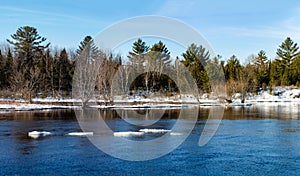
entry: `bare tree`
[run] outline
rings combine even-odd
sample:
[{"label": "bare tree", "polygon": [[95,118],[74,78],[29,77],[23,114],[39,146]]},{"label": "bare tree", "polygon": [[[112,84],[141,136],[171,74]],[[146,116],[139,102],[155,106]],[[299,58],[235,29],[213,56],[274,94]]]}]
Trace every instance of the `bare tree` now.
[{"label": "bare tree", "polygon": [[133,71],[132,69],[132,65],[129,64],[131,63],[128,63],[124,65],[120,65],[118,68],[118,70],[114,78],[116,78],[113,81],[113,85],[116,89],[115,92],[120,95],[124,95],[123,96],[127,94],[129,90],[132,77],[132,75],[131,75]]},{"label": "bare tree", "polygon": [[114,58],[112,53],[110,53],[106,55],[103,54],[101,60],[99,67],[97,69],[96,86],[106,105],[109,103],[109,104],[113,104],[114,98],[114,94],[113,96],[114,90],[114,86],[112,86],[112,82],[117,71],[119,66],[121,65],[121,59],[119,56],[115,57]]},{"label": "bare tree", "polygon": [[14,73],[13,78],[11,81],[11,86],[15,93],[15,97],[20,96],[26,100],[30,103],[32,102],[32,98],[38,87],[38,83],[40,82],[41,78],[41,72],[39,68],[37,67],[31,67],[29,71],[30,75],[30,79],[26,79],[22,70],[16,70],[15,75]]},{"label": "bare tree", "polygon": [[101,54],[99,51],[95,52],[96,51],[91,51],[91,48],[87,47],[80,52],[79,58],[76,61],[76,68],[74,73],[73,80],[72,92],[73,98],[82,100],[81,101],[81,106],[84,108],[88,106],[88,102],[93,98],[95,89],[97,74],[97,72],[99,68],[101,60]]}]

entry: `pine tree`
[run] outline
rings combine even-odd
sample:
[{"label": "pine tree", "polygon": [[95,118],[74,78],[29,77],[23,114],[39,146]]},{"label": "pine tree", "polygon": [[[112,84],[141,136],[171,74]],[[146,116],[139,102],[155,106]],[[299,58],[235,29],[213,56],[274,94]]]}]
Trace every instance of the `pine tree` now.
[{"label": "pine tree", "polygon": [[145,59],[144,57],[147,52],[148,52],[149,48],[144,41],[141,40],[143,39],[138,38],[138,40],[134,42],[132,47],[132,51],[130,51],[128,56],[127,56],[133,68],[132,67],[131,76],[132,78],[136,78],[131,85],[131,88],[137,91],[138,87],[144,87],[144,84],[143,77],[140,76],[138,77],[137,76],[141,73],[145,72],[144,71],[144,65]]},{"label": "pine tree", "polygon": [[269,70],[269,66],[267,57],[265,51],[261,50],[255,58],[254,63],[255,67],[255,71],[257,83],[258,85],[256,86],[261,87],[263,85],[268,85],[270,80]]},{"label": "pine tree", "polygon": [[[43,56],[44,49],[48,47],[50,43],[45,44],[47,45],[42,45],[46,40],[46,38],[40,36],[38,33],[36,28],[28,26],[24,26],[17,29],[16,33],[11,35],[12,40],[7,39],[8,42],[14,46],[14,50],[18,59],[14,60],[17,62],[17,72],[25,78],[23,81],[24,86],[22,87],[24,96],[22,96],[30,101],[36,90],[39,86],[39,82],[41,79],[41,71],[38,65],[40,61]],[[21,86],[16,86],[19,87]]]},{"label": "pine tree", "polygon": [[[170,56],[170,52],[162,41],[158,41],[160,42],[154,44],[148,52],[146,57],[146,68],[147,68],[146,72],[146,76],[152,80],[151,83],[152,83],[151,87],[154,89],[159,90],[166,89],[168,86],[168,82],[170,82],[169,78],[166,76],[162,75],[162,72],[167,70],[170,66],[170,61],[171,63]],[[148,85],[146,85],[147,89],[148,91]]]},{"label": "pine tree", "polygon": [[51,85],[53,86],[52,89],[52,96],[59,98],[60,98],[59,94],[59,90],[60,84],[59,86],[60,80],[60,61],[59,63],[60,56],[60,51],[56,50],[53,56],[53,70],[51,70]]},{"label": "pine tree", "polygon": [[55,70],[54,63],[54,59],[50,52],[50,49],[47,49],[45,53],[43,58],[44,62],[44,69],[45,73],[44,80],[44,93],[45,95],[50,92],[52,93],[52,95],[53,97],[55,93],[54,86],[54,68]]},{"label": "pine tree", "polygon": [[295,42],[289,37],[287,37],[285,41],[281,44],[277,50],[277,54],[279,57],[278,61],[280,62],[280,66],[281,66],[283,70],[281,78],[281,84],[284,85],[290,85],[291,83],[291,65],[295,58],[298,57],[299,53],[299,48]]},{"label": "pine tree", "polygon": [[63,49],[60,53],[58,62],[59,64],[59,90],[60,92],[63,91],[67,93],[71,88],[72,84],[72,78],[70,74],[70,71],[72,66],[69,59],[68,60],[68,55],[65,49]]},{"label": "pine tree", "polygon": [[281,84],[281,79],[283,71],[284,73],[284,69],[281,65],[281,63],[279,59],[276,59],[272,61],[270,65],[270,82],[271,86],[280,86]]},{"label": "pine tree", "polygon": [[188,48],[185,53],[182,54],[184,60],[182,60],[182,62],[189,70],[196,81],[196,83],[199,89],[203,91],[209,91],[210,88],[209,87],[208,77],[206,71],[205,72],[205,67],[210,58],[210,56],[209,51],[208,51],[202,46],[197,46],[197,45],[193,43]]},{"label": "pine tree", "polygon": [[222,69],[221,64],[219,60],[222,57],[218,55],[218,56],[213,58],[213,59],[208,61],[205,67],[205,71],[206,70],[208,75],[211,80],[209,81],[215,82],[219,82],[223,80],[224,82],[224,71]]},{"label": "pine tree", "polygon": [[25,76],[29,79],[30,75],[28,75],[29,71],[32,66],[37,64],[38,62],[40,52],[42,51],[50,45],[50,43],[45,44],[47,45],[42,45],[46,40],[46,38],[39,35],[36,28],[28,26],[24,26],[17,29],[16,33],[11,35],[12,40],[7,39],[7,40],[10,44],[14,45],[15,52],[18,54],[18,57],[23,58],[22,63],[23,68],[25,68]]},{"label": "pine tree", "polygon": [[5,80],[4,69],[4,61],[5,61],[1,51],[0,49],[0,89],[3,88],[5,88],[4,84]]},{"label": "pine tree", "polygon": [[264,67],[268,60],[266,54],[264,50],[261,50],[258,54],[256,58],[255,59],[254,63],[256,66],[262,68],[260,67]]},{"label": "pine tree", "polygon": [[10,83],[12,78],[13,70],[13,57],[10,49],[9,47],[7,54],[4,67],[3,70],[3,74],[5,79],[4,81],[4,85],[7,89],[8,88],[10,87]]},{"label": "pine tree", "polygon": [[295,58],[291,65],[291,84],[295,85],[299,87],[300,87],[300,55],[296,58]]},{"label": "pine tree", "polygon": [[240,78],[242,71],[242,67],[238,59],[234,54],[233,56],[231,56],[229,60],[228,60],[226,65],[225,68],[225,76],[226,80],[238,80]]},{"label": "pine tree", "polygon": [[98,47],[95,44],[91,36],[86,36],[83,41],[80,42],[80,46],[79,44],[77,51],[76,49],[77,54],[81,55],[80,54],[85,50],[87,50],[91,53],[96,53],[96,55],[99,51]]}]

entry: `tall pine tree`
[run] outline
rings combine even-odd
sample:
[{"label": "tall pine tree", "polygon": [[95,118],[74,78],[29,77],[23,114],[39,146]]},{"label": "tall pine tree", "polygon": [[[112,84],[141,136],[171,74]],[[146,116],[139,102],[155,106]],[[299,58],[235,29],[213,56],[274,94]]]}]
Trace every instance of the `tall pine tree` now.
[{"label": "tall pine tree", "polygon": [[185,53],[182,54],[183,58],[182,62],[189,70],[196,81],[196,83],[199,89],[203,91],[208,91],[210,90],[209,81],[207,74],[205,70],[205,67],[210,58],[210,54],[208,50],[207,50],[202,46],[197,46],[197,45],[193,43],[188,48]]},{"label": "tall pine tree", "polygon": [[3,83],[6,88],[10,88],[11,81],[13,72],[13,56],[9,47],[8,50],[4,66],[3,70],[3,74],[5,79]]},{"label": "tall pine tree", "polygon": [[0,89],[4,88],[4,84],[5,78],[4,73],[3,69],[4,71],[4,61],[5,61],[1,51],[0,49]]},{"label": "tall pine tree", "polygon": [[[133,77],[133,78],[144,72],[144,65],[145,59],[144,57],[147,52],[148,52],[149,48],[144,41],[140,38],[138,38],[137,41],[134,42],[132,47],[132,51],[130,51],[128,56],[127,56],[133,68],[132,67],[131,77]],[[136,92],[139,87],[144,87],[144,84],[143,77],[140,76],[136,78],[131,85],[131,88],[135,90]]]},{"label": "tall pine tree", "polygon": [[25,73],[24,73],[27,79],[30,79],[29,70],[35,65],[39,62],[40,52],[42,51],[50,45],[50,43],[45,44],[47,45],[42,45],[46,40],[46,38],[39,35],[37,29],[33,27],[28,26],[24,26],[17,29],[16,33],[11,35],[12,40],[7,39],[8,42],[14,46],[15,51],[18,55],[18,57],[23,59],[21,64],[24,69],[25,69]]},{"label": "tall pine tree", "polygon": [[287,37],[285,41],[281,44],[277,50],[277,54],[279,57],[278,61],[280,62],[280,65],[283,70],[281,78],[281,85],[289,85],[293,82],[290,81],[292,80],[291,75],[291,65],[295,58],[298,57],[299,53],[299,48],[295,42],[289,37]]},{"label": "tall pine tree", "polygon": [[258,87],[265,87],[265,85],[268,85],[270,80],[269,69],[269,64],[265,51],[261,50],[258,54],[254,61],[257,84]]}]

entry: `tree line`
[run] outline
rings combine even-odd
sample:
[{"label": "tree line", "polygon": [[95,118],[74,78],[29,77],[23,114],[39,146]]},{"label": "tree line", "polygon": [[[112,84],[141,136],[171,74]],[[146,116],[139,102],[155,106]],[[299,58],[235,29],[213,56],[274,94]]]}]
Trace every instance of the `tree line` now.
[{"label": "tree line", "polygon": [[[111,52],[106,52],[97,47],[94,43],[92,37],[86,36],[79,44],[77,50],[57,49],[52,49],[46,38],[39,35],[36,28],[28,26],[24,26],[17,29],[16,33],[12,34],[7,41],[9,45],[3,46],[0,50],[0,86],[2,97],[21,98],[31,101],[32,98],[38,96],[44,98],[49,96],[58,98],[71,97],[73,81],[82,81],[76,85],[80,88],[95,92],[101,98],[111,102],[114,94],[143,94],[143,96],[149,96],[154,93],[160,93],[166,95],[170,95],[179,91],[184,85],[184,80],[180,80],[185,73],[184,70],[188,70],[192,76],[199,91],[199,94],[204,93],[217,92],[213,88],[222,82],[227,85],[227,97],[235,93],[240,93],[245,97],[247,92],[256,92],[261,89],[271,89],[276,86],[300,86],[300,57],[298,44],[288,37],[279,46],[276,53],[278,57],[271,59],[268,58],[265,51],[262,50],[255,55],[250,55],[245,65],[241,64],[239,59],[234,55],[226,61],[222,60],[221,56],[212,57],[210,52],[201,45],[191,44],[183,54],[172,61],[168,47],[161,41],[148,46],[142,39],[138,39],[133,43],[131,52],[130,50],[126,59]],[[78,93],[85,97],[85,99],[89,99],[89,95],[86,93]],[[74,67],[80,67],[81,72],[76,72]],[[172,79],[168,74],[175,75]],[[74,79],[74,75],[81,80]],[[94,74],[94,78],[89,76]]]}]

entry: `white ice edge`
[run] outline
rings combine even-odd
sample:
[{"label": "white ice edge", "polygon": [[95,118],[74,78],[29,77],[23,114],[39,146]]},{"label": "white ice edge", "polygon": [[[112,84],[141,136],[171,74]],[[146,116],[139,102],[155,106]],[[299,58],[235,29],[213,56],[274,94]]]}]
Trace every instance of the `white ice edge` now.
[{"label": "white ice edge", "polygon": [[92,132],[71,132],[66,135],[75,136],[92,136],[95,134]]},{"label": "white ice edge", "polygon": [[122,137],[137,136],[143,136],[144,134],[144,132],[138,132],[129,131],[125,132],[114,132],[113,135],[117,137]]},{"label": "white ice edge", "polygon": [[43,131],[30,131],[32,132],[28,132],[28,136],[34,138],[34,139],[44,136],[51,135],[52,133],[51,132]]},{"label": "white ice edge", "polygon": [[164,133],[171,132],[171,130],[161,129],[141,129],[138,131],[146,133]]},{"label": "white ice edge", "polygon": [[171,132],[170,135],[173,136],[180,136],[184,134],[176,132],[175,132]]},{"label": "white ice edge", "polygon": [[18,105],[14,104],[0,104],[0,109],[5,109],[10,110],[8,109],[19,111],[31,110],[35,110],[52,109],[67,109],[74,108],[74,106],[69,106],[57,105],[53,105],[37,104],[22,104]]}]

